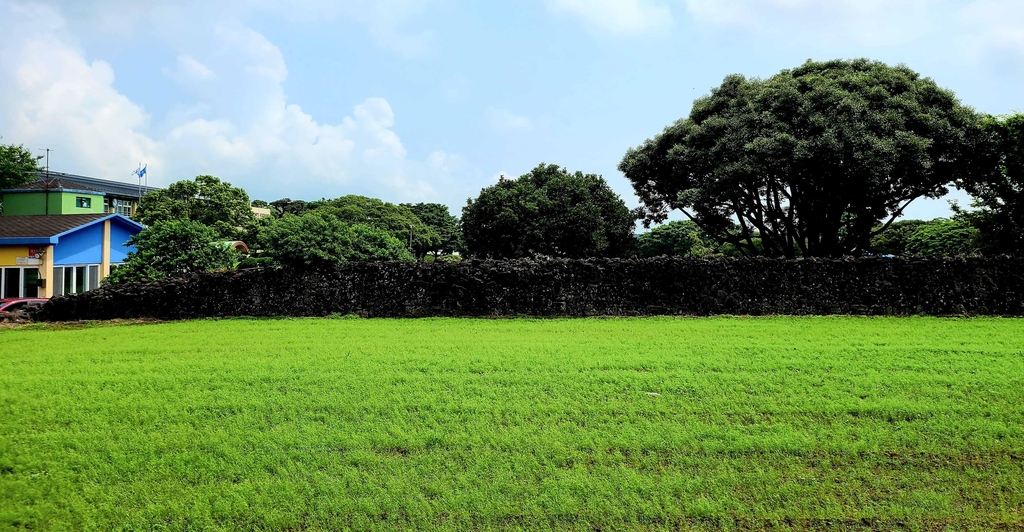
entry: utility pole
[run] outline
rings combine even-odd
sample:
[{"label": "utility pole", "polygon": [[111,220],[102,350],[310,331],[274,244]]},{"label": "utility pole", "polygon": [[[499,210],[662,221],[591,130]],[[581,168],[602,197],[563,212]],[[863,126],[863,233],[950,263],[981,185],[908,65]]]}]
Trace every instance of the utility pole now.
[{"label": "utility pole", "polygon": [[46,163],[45,164],[44,191],[45,191],[44,198],[45,205],[44,208],[44,212],[47,216],[49,213],[49,191],[51,183],[50,184],[49,161],[49,157],[52,150],[48,148],[45,148],[46,155],[45,158]]}]

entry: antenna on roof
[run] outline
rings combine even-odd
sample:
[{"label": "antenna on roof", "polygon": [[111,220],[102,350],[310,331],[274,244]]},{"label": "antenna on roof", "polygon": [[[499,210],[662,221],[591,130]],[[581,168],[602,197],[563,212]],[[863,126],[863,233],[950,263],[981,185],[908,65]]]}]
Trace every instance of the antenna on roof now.
[{"label": "antenna on roof", "polygon": [[49,190],[51,185],[49,167],[49,156],[52,151],[50,148],[40,149],[40,151],[45,150],[46,154],[45,159],[46,163],[45,170],[44,186],[45,196],[44,202],[45,201],[44,213],[47,215],[49,214]]}]

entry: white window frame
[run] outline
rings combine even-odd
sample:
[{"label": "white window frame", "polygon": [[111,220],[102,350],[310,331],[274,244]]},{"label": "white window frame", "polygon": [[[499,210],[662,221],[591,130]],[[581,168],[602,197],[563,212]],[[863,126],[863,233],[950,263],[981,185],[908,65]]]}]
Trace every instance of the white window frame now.
[{"label": "white window frame", "polygon": [[118,214],[121,214],[125,216],[131,216],[132,212],[132,205],[131,201],[118,199],[113,199],[113,211]]},{"label": "white window frame", "polygon": [[[98,289],[102,277],[101,264],[68,264],[66,265],[54,265],[54,281],[60,286],[54,285],[54,292],[55,296],[59,292],[61,296],[83,293],[90,291],[91,272],[93,267],[96,267],[97,276],[96,283]],[[85,279],[83,283],[84,290],[80,292],[75,291],[77,286],[77,268],[85,268]],[[70,268],[72,273],[71,282],[71,292],[69,293],[64,291],[64,277],[65,271]],[[58,269],[61,271],[59,277],[56,273]]]},{"label": "white window frame", "polygon": [[[38,266],[0,266],[0,295],[4,298],[25,298],[25,270],[30,269],[37,269],[41,275],[43,270]],[[8,270],[18,270],[18,293],[14,295],[3,293],[7,286]]]}]

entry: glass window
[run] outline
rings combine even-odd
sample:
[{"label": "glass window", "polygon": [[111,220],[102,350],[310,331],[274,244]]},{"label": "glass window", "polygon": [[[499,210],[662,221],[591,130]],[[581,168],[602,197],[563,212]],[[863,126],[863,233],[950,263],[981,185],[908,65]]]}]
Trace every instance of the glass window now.
[{"label": "glass window", "polygon": [[86,292],[86,266],[79,266],[75,268],[75,294]]},{"label": "glass window", "polygon": [[22,291],[23,297],[31,298],[38,297],[38,286],[39,272],[38,268],[25,268],[22,275],[23,279]]},{"label": "glass window", "polygon": [[110,199],[105,197],[103,201],[103,212],[106,213],[110,213],[111,211]]},{"label": "glass window", "polygon": [[13,298],[20,297],[20,282],[21,268],[5,268],[3,271],[3,278],[2,293],[2,298]]},{"label": "glass window", "polygon": [[53,274],[50,282],[53,287],[53,293],[54,297],[62,296],[64,292],[63,288],[64,288],[63,278],[64,274],[64,268],[60,267],[55,267],[53,270]]},{"label": "glass window", "polygon": [[126,216],[131,216],[132,212],[132,204],[130,201],[122,200],[115,200],[115,211],[119,214]]},{"label": "glass window", "polygon": [[69,295],[75,293],[73,289],[73,285],[74,267],[65,267],[63,274],[63,295]]},{"label": "glass window", "polygon": [[85,197],[76,197],[76,207],[81,208],[91,208],[91,198]]},{"label": "glass window", "polygon": [[99,265],[90,265],[88,268],[88,290],[93,290],[97,289],[99,285],[100,275],[99,271],[100,267]]}]

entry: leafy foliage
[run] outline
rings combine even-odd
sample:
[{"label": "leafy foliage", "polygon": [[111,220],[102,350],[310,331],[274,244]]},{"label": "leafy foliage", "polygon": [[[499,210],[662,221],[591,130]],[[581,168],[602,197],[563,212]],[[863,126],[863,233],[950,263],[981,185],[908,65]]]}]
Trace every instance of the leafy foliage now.
[{"label": "leafy foliage", "polygon": [[491,258],[518,258],[542,255],[569,258],[622,256],[632,251],[635,218],[618,195],[611,190],[603,178],[595,174],[571,173],[556,165],[541,165],[517,179],[502,178],[497,184],[482,190],[478,198],[469,200],[463,211],[462,220],[466,251],[473,256]]},{"label": "leafy foliage", "polygon": [[277,263],[284,266],[321,268],[350,261],[411,260],[412,256],[401,242],[384,231],[364,224],[348,225],[337,218],[314,210],[301,216],[287,214],[273,221],[261,231],[259,242],[263,256],[273,259]]},{"label": "leafy foliage", "polygon": [[160,279],[166,277],[175,277],[197,272],[207,272],[231,267],[238,256],[236,252],[228,248],[219,241],[219,236],[215,230],[198,222],[187,220],[157,221],[129,239],[129,244],[135,247],[136,251],[130,253],[124,263],[107,277],[107,282],[114,283]]},{"label": "leafy foliage", "polygon": [[638,256],[642,258],[647,258],[661,256],[674,256],[688,258],[699,258],[727,254],[716,242],[705,235],[693,221],[673,221],[655,228],[649,232],[639,236],[637,240]]},{"label": "leafy foliage", "polygon": [[[619,167],[632,183],[643,204],[644,223],[663,221],[671,209],[679,209],[716,240],[732,243],[746,253],[776,256],[839,256],[867,251],[872,237],[887,228],[915,198],[943,196],[946,184],[981,171],[973,154],[983,138],[976,113],[958,102],[954,94],[908,68],[863,60],[811,62],[764,80],[731,75],[722,85],[695,102],[690,116],[666,128],[662,134],[627,152]],[[738,219],[739,231],[730,229]]]},{"label": "leafy foliage", "polygon": [[440,237],[433,229],[418,218],[408,207],[385,202],[379,199],[355,195],[349,195],[340,198],[320,200],[307,204],[308,209],[313,210],[323,215],[329,215],[351,226],[362,224],[382,230],[401,242],[412,243],[412,249],[425,251],[437,248],[440,243]]},{"label": "leafy foliage", "polygon": [[244,258],[236,265],[236,269],[240,270],[272,267],[275,265],[274,260],[269,257],[258,257],[250,256]]},{"label": "leafy foliage", "polygon": [[[30,150],[21,145],[8,145],[0,144],[0,190],[14,188],[31,183],[36,179],[36,173],[42,169],[39,163],[43,156],[34,156]],[[2,212],[2,194],[0,194],[0,212]]]},{"label": "leafy foliage", "polygon": [[975,211],[960,210],[959,215],[980,230],[982,237],[982,245],[986,253],[1000,253],[1019,254],[1024,253],[1024,113],[1006,117],[986,117],[983,123],[984,130],[990,135],[988,147],[983,158],[988,164],[981,163],[982,168],[990,168],[992,172],[971,176],[960,183],[974,198],[974,206],[980,208]]},{"label": "leafy foliage", "polygon": [[919,228],[930,223],[923,220],[909,219],[911,220],[902,220],[892,223],[889,228],[872,239],[871,248],[872,253],[879,255],[890,255],[897,256],[907,254],[908,245],[911,237]]},{"label": "leafy foliage", "polygon": [[928,221],[918,220],[903,220],[893,223],[888,230],[873,238],[871,249],[874,254],[898,256],[910,255],[929,256],[946,256],[950,257],[979,255],[981,250],[981,233],[962,217],[952,220],[941,218]]},{"label": "leafy foliage", "polygon": [[301,216],[287,214],[269,224],[260,234],[259,245],[263,255],[282,265],[320,267],[345,262],[351,249],[351,236],[348,226],[335,218],[313,213],[309,213]]},{"label": "leafy foliage", "polygon": [[980,233],[976,228],[961,220],[949,220],[940,218],[921,225],[908,237],[906,247],[906,253],[913,255],[940,256],[966,256],[978,254],[980,247],[979,243]]},{"label": "leafy foliage", "polygon": [[285,214],[301,215],[305,213],[309,210],[307,201],[302,200],[292,200],[289,198],[283,198],[269,203],[270,208],[274,214],[279,217]]},{"label": "leafy foliage", "polygon": [[256,220],[251,210],[249,196],[243,189],[236,187],[213,176],[202,175],[196,177],[194,181],[184,180],[173,183],[165,189],[154,191],[143,196],[137,215],[138,221],[148,225],[175,220],[189,220],[201,223],[214,229],[220,238],[229,239],[245,239],[248,235],[247,228]]},{"label": "leafy foliage", "polygon": [[401,204],[401,206],[407,208],[438,235],[439,240],[436,246],[428,249],[420,248],[416,249],[417,254],[421,256],[432,252],[435,256],[451,254],[461,249],[461,221],[450,213],[446,205],[435,203],[418,203],[416,204]]}]

